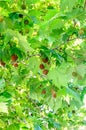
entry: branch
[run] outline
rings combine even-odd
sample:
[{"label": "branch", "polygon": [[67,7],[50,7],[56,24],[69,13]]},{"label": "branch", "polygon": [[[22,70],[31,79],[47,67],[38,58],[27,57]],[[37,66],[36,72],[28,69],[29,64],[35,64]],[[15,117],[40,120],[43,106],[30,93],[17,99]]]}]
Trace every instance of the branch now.
[{"label": "branch", "polygon": [[[74,40],[81,39],[85,39],[86,37],[84,35],[82,38],[78,37],[77,38],[69,39],[65,42],[62,44],[60,45],[64,45],[64,43],[67,43]],[[58,49],[62,46],[58,46],[52,49],[53,50],[60,50]]]},{"label": "branch", "polygon": [[[84,35],[82,38],[78,37],[76,38],[70,39],[65,42],[59,46],[54,47],[56,48],[50,49],[54,51],[54,50],[58,50],[58,52],[61,46],[62,45],[65,43],[67,44],[68,42],[79,39],[85,39],[86,37]],[[66,54],[74,60],[83,62],[81,61],[86,61],[84,59],[80,58],[75,58],[75,57],[68,54]],[[30,56],[30,58],[34,56],[38,56],[41,57],[41,54],[39,53],[37,54],[28,55],[29,58]]]},{"label": "branch", "polygon": [[72,55],[68,54],[66,54],[74,60],[82,62],[85,62],[86,60],[82,58],[77,58]]}]

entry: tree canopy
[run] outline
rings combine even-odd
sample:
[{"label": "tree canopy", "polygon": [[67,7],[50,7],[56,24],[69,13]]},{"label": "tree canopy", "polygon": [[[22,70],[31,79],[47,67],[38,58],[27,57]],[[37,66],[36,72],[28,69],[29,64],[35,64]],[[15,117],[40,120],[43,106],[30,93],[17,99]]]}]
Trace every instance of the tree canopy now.
[{"label": "tree canopy", "polygon": [[77,130],[81,127],[86,127],[86,0],[0,0],[0,130]]}]

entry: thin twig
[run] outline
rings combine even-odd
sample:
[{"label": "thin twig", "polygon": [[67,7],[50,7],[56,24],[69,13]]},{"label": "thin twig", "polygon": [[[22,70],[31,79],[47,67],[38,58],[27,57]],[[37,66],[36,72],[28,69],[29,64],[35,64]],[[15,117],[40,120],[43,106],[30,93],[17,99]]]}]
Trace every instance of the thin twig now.
[{"label": "thin twig", "polygon": [[[86,37],[85,36],[81,38],[79,37],[67,40],[65,43],[67,43],[74,40],[79,39],[85,39]],[[76,58],[68,54],[66,54],[74,60],[80,61],[84,61],[84,59],[78,58]],[[30,58],[34,56],[38,56],[41,57],[41,54],[39,53],[37,54],[35,54],[29,55]],[[61,46],[56,46],[55,48],[51,49],[51,50],[55,51],[53,50],[58,50],[58,52]],[[62,43],[61,45],[63,45]]]}]

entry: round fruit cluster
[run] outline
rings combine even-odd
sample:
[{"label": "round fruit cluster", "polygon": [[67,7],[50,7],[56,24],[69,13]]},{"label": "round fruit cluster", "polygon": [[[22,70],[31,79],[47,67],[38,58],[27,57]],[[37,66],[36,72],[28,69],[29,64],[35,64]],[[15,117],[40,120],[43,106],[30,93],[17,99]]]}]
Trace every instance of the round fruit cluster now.
[{"label": "round fruit cluster", "polygon": [[[51,92],[53,98],[56,98],[57,96],[57,95],[56,91],[52,89]],[[46,94],[46,90],[44,88],[42,91],[43,96],[44,95]]]},{"label": "round fruit cluster", "polygon": [[1,59],[0,61],[0,66],[4,66],[3,67],[5,66],[5,61],[4,63]]},{"label": "round fruit cluster", "polygon": [[45,75],[47,75],[49,71],[50,70],[46,69],[46,62],[48,65],[49,61],[48,63],[48,58],[46,57],[44,58],[42,58],[42,62],[39,66],[40,69],[44,71],[42,73]]},{"label": "round fruit cluster", "polygon": [[[14,67],[18,67],[18,61],[17,63],[18,56],[15,54],[14,53],[11,57],[11,60]],[[5,67],[6,63],[2,60],[0,60],[0,66]]]},{"label": "round fruit cluster", "polygon": [[19,57],[15,54],[14,53],[11,57],[12,63],[13,61],[13,66],[16,67],[18,67],[18,63],[16,62],[18,58]]},{"label": "round fruit cluster", "polygon": [[72,72],[72,76],[76,78],[78,78],[78,80],[82,80],[84,78],[76,72]]}]

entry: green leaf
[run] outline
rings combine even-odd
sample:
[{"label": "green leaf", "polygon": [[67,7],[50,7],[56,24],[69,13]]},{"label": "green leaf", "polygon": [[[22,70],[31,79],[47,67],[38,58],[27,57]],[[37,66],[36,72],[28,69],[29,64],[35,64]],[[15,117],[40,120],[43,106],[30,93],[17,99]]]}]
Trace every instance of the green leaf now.
[{"label": "green leaf", "polygon": [[20,129],[19,125],[15,123],[16,124],[13,124],[9,125],[7,129],[5,130],[20,130]]},{"label": "green leaf", "polygon": [[86,93],[86,87],[84,87],[81,93],[81,99],[83,102],[84,97]]},{"label": "green leaf", "polygon": [[10,2],[12,0],[2,0],[5,2]]},{"label": "green leaf", "polygon": [[16,35],[18,38],[20,47],[21,47],[26,51],[32,51],[32,47],[31,49],[29,42],[27,41],[27,37],[25,36],[23,36],[17,32],[17,35]]},{"label": "green leaf", "polygon": [[28,40],[30,41],[30,45],[33,49],[37,49],[37,48],[41,47],[42,43],[40,41],[39,42],[37,38],[32,38],[34,39]]},{"label": "green leaf", "polygon": [[18,84],[17,85],[22,81],[20,75],[19,75],[15,73],[11,78],[11,82]]},{"label": "green leaf", "polygon": [[74,5],[75,7],[77,0],[60,0],[60,5],[61,11],[67,10],[65,11],[71,11]]},{"label": "green leaf", "polygon": [[65,23],[66,22],[60,19],[56,19],[54,20],[50,23],[49,28],[53,29],[57,29],[55,28],[59,29],[63,28],[63,27]]},{"label": "green leaf", "polygon": [[[86,107],[86,72],[86,9],[86,0],[0,0],[0,130],[22,130],[26,129],[33,130],[61,130],[66,129],[70,130],[72,129],[77,130],[80,125],[86,125],[83,119],[85,119],[86,111],[85,107]],[[18,56],[17,60],[12,60],[13,54]],[[48,58],[48,62],[44,64],[43,58]],[[42,73],[46,70],[48,70],[48,74]],[[13,66],[16,63],[18,63],[18,67]],[[39,66],[42,64],[44,65],[43,69]],[[3,65],[5,62],[5,66]]]},{"label": "green leaf", "polygon": [[0,102],[5,102],[9,100],[10,99],[3,96],[0,96]]},{"label": "green leaf", "polygon": [[35,74],[37,74],[39,70],[39,67],[40,61],[38,57],[32,57],[29,59],[29,63],[28,67],[30,70],[31,71]]},{"label": "green leaf", "polygon": [[34,130],[42,130],[40,126],[39,125],[35,125]]},{"label": "green leaf", "polygon": [[28,128],[26,127],[22,127],[22,130],[28,130]]},{"label": "green leaf", "polygon": [[80,76],[84,77],[84,76],[86,73],[86,64],[79,64],[76,69],[78,73]]},{"label": "green leaf", "polygon": [[71,97],[72,95],[72,99],[73,98],[77,101],[78,101],[79,104],[82,105],[81,98],[80,100],[80,95],[76,92],[69,88],[67,88],[67,92]]},{"label": "green leaf", "polygon": [[23,115],[21,106],[18,104],[15,106],[16,114],[17,112],[18,116],[22,117]]},{"label": "green leaf", "polygon": [[62,107],[62,101],[61,97],[57,97],[55,101],[54,108],[54,112],[55,112],[60,108]]},{"label": "green leaf", "polygon": [[1,22],[3,23],[0,23],[0,32],[1,34],[4,30],[5,31],[6,26],[5,22]]},{"label": "green leaf", "polygon": [[4,113],[8,113],[8,108],[6,104],[7,103],[1,102],[0,103],[0,114],[1,112]]},{"label": "green leaf", "polygon": [[[50,22],[58,16],[56,14],[59,12],[55,9],[53,10],[48,10],[48,11],[45,16],[44,19],[45,17],[45,21]],[[56,17],[55,18],[55,16],[56,16]]]},{"label": "green leaf", "polygon": [[0,119],[0,128],[4,128],[5,126],[5,122],[4,121]]},{"label": "green leaf", "polygon": [[15,41],[17,46],[19,43],[20,48],[23,49],[23,50],[26,54],[27,51],[32,51],[32,47],[31,49],[29,42],[27,41],[27,37],[26,36],[22,36],[21,33],[20,35],[18,31],[10,30],[12,29],[7,29],[6,31],[5,44],[9,42],[11,39],[14,43]]},{"label": "green leaf", "polygon": [[64,68],[64,71],[61,67],[63,66],[57,67],[55,69],[51,69],[49,72],[48,77],[51,81],[52,80],[53,83],[57,86],[58,86],[58,87],[67,85],[67,84],[70,80],[70,76],[67,80],[67,76],[66,73],[67,75],[66,71],[66,67],[64,63],[65,70]]},{"label": "green leaf", "polygon": [[86,11],[84,11],[80,8],[76,8],[74,9],[70,12],[67,12],[66,14],[68,19],[74,19],[74,18],[79,20],[83,20],[86,16],[85,17]]},{"label": "green leaf", "polygon": [[54,109],[54,98],[49,98],[47,102],[48,102],[48,106],[49,105],[51,109]]},{"label": "green leaf", "polygon": [[6,98],[11,98],[11,94],[9,92],[5,91],[4,92],[0,94],[2,96]]},{"label": "green leaf", "polygon": [[5,80],[4,79],[0,79],[0,88],[4,88],[5,86]]},{"label": "green leaf", "polygon": [[26,3],[29,4],[36,4],[34,3],[38,2],[38,0],[34,0],[30,1],[26,0]]}]

